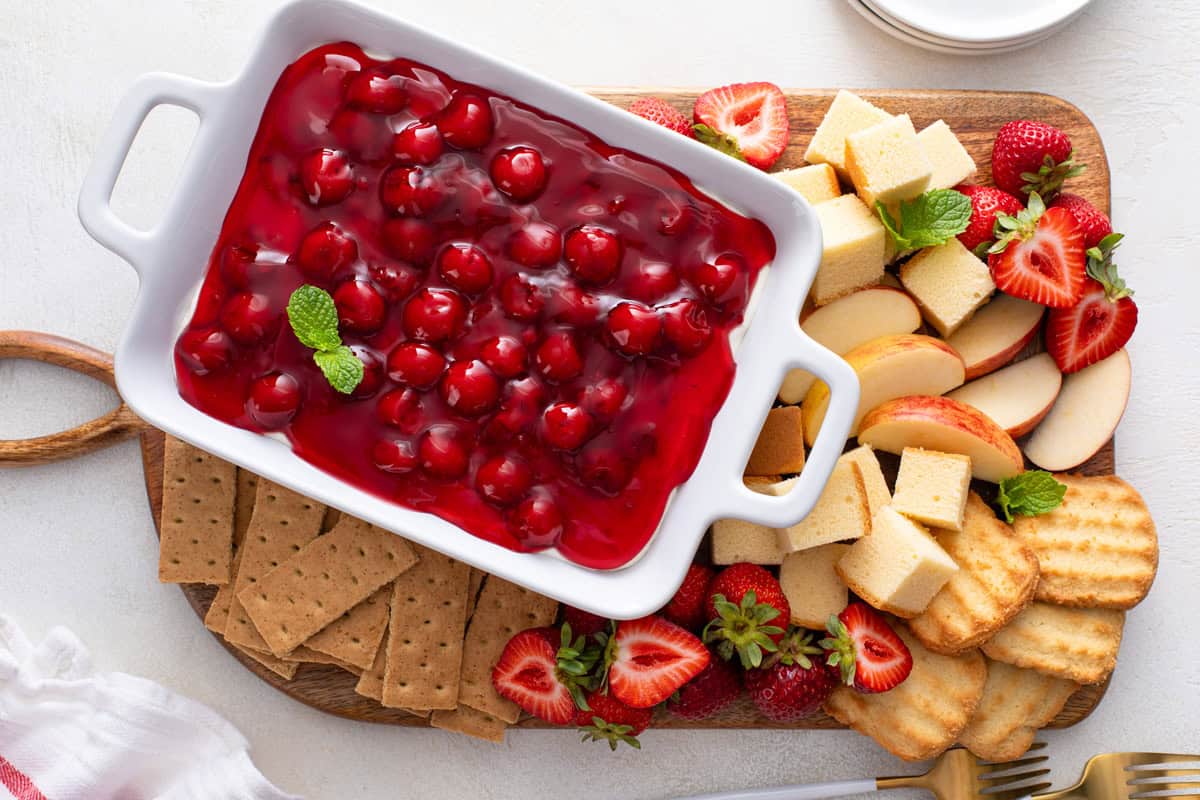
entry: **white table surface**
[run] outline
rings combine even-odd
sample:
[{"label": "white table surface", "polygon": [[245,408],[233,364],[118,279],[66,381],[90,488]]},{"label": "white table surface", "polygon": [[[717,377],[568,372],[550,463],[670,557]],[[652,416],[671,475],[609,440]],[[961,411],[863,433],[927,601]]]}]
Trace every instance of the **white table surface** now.
[{"label": "white table surface", "polygon": [[[1200,5],[1191,0],[1154,3],[1099,0],[1069,30],[1033,50],[988,58],[949,57],[919,51],[878,33],[840,0],[793,0],[583,3],[548,0],[387,2],[380,6],[565,82],[582,85],[715,85],[742,80],[770,80],[784,86],[1034,89],[1066,97],[1093,118],[1105,140],[1112,168],[1114,218],[1128,237],[1119,262],[1137,297],[1142,319],[1131,345],[1136,385],[1119,436],[1119,472],[1143,492],[1158,523],[1163,559],[1153,593],[1129,617],[1121,658],[1107,698],[1089,720],[1071,730],[1050,733],[1057,779],[1071,776],[1094,751],[1127,749],[1200,750],[1200,639],[1191,620],[1200,601],[1199,481],[1200,401],[1196,202],[1200,80]],[[0,473],[0,525],[6,548],[0,563],[0,612],[13,615],[35,637],[56,624],[69,625],[91,646],[100,667],[144,675],[211,705],[248,735],[256,763],[280,786],[312,798],[472,797],[476,798],[587,797],[666,798],[689,792],[910,770],[864,738],[849,732],[649,732],[639,753],[581,744],[573,732],[513,732],[501,748],[438,732],[373,726],[333,718],[292,702],[239,667],[202,627],[178,590],[155,580],[156,546],[142,484],[137,446],[128,443],[72,462]],[[85,235],[74,214],[76,194],[99,133],[124,89],[142,72],[161,70],[223,80],[240,68],[253,35],[275,4],[266,0],[155,0],[87,5],[73,0],[1,0],[0,13],[0,328],[28,328],[61,334],[112,350],[135,297],[135,273]],[[83,378],[26,362],[0,362],[0,439],[47,433],[95,416],[114,401],[111,392]],[[143,133],[119,193],[127,219],[146,224],[169,191],[188,136],[179,135],[185,114],[160,112]]]}]

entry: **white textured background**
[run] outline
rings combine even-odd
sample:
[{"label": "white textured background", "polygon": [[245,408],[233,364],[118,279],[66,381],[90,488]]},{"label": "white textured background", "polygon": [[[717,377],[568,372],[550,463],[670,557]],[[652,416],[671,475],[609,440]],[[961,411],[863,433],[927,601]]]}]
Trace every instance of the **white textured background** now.
[{"label": "white textured background", "polygon": [[[980,59],[929,54],[892,40],[865,23],[840,0],[759,0],[751,3],[539,0],[407,2],[379,0],[399,15],[569,83],[585,85],[710,85],[761,79],[792,87],[925,87],[1039,90],[1063,96],[1091,115],[1105,139],[1112,167],[1114,218],[1129,237],[1121,252],[1122,271],[1136,291],[1142,320],[1131,345],[1136,385],[1119,437],[1119,471],[1145,494],[1159,525],[1163,563],[1151,598],[1130,615],[1121,660],[1107,698],[1088,722],[1051,735],[1057,778],[1073,775],[1089,754],[1106,749],[1200,749],[1200,643],[1193,620],[1200,599],[1200,479],[1200,405],[1197,234],[1200,3],[1099,0],[1069,30],[1032,50]],[[433,731],[393,729],[341,721],[293,703],[238,667],[205,631],[177,590],[155,581],[156,550],[134,443],[76,461],[0,474],[0,606],[35,635],[65,623],[91,644],[100,667],[143,674],[213,706],[248,734],[257,764],[282,787],[315,798],[455,797],[494,798],[589,797],[666,798],[690,792],[905,770],[867,739],[845,732],[647,733],[643,751],[612,754],[567,732],[515,732],[502,749]],[[162,70],[221,80],[239,70],[255,33],[275,5],[267,0],[151,0],[89,4],[72,0],[0,0],[0,328],[29,328],[61,334],[113,349],[135,296],[134,272],[87,237],[74,217],[75,196],[98,136],[123,90],[143,71]],[[94,416],[114,401],[103,386],[38,365],[0,362],[0,439],[47,433]],[[118,194],[128,220],[147,224],[169,191],[192,124],[183,113],[159,112],[143,132]]]}]

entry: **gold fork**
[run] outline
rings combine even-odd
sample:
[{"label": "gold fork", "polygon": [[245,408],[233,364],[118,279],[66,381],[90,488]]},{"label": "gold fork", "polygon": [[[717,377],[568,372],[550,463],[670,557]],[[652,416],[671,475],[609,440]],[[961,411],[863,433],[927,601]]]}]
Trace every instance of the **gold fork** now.
[{"label": "gold fork", "polygon": [[[1098,755],[1088,761],[1078,782],[1067,789],[1035,795],[1033,800],[1063,800],[1067,798],[1093,800],[1155,800],[1178,797],[1200,797],[1200,755],[1173,754],[1141,752],[1123,752]],[[1193,766],[1173,768],[1171,764],[1185,764],[1190,762]]]}]

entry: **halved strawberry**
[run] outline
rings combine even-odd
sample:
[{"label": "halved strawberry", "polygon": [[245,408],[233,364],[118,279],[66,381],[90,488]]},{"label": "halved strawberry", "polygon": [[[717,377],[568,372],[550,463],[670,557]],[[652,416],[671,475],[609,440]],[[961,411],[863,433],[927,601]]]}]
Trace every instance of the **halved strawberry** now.
[{"label": "halved strawberry", "polygon": [[850,603],[838,616],[831,616],[827,626],[830,636],[821,640],[820,645],[830,653],[827,662],[829,666],[839,668],[843,683],[865,693],[876,693],[891,690],[908,678],[913,666],[912,655],[908,648],[880,613],[860,600]]},{"label": "halved strawberry", "polygon": [[1007,294],[1055,308],[1069,307],[1077,303],[1082,295],[1086,278],[1086,260],[1082,233],[1071,211],[1061,208],[1046,208],[1038,194],[1034,191],[1030,196],[1028,207],[1014,216],[999,214],[996,220],[997,241],[988,251],[988,262],[996,286]]},{"label": "halved strawberry", "polygon": [[1111,234],[1103,238],[1098,246],[1088,250],[1088,278],[1083,298],[1075,306],[1063,309],[1051,309],[1046,323],[1045,346],[1063,373],[1075,372],[1106,358],[1128,342],[1137,324],[1138,309],[1131,297],[1132,292],[1118,275],[1111,256],[1123,235]]},{"label": "halved strawberry", "polygon": [[550,627],[528,629],[513,636],[506,645],[492,672],[492,683],[500,694],[516,703],[525,711],[551,723],[565,725],[574,719],[577,708],[583,708],[585,690],[594,686],[595,680],[588,674],[599,658],[599,651],[593,648],[585,649],[584,636],[571,641],[568,627],[561,630]]},{"label": "halved strawberry", "polygon": [[665,700],[702,670],[710,661],[710,653],[698,638],[684,629],[660,617],[650,616],[635,620],[619,622],[610,645],[607,658],[610,663],[607,678],[611,693],[619,700],[633,708],[648,708]]},{"label": "halved strawberry", "polygon": [[761,169],[767,169],[777,160],[787,146],[789,127],[785,98],[779,87],[768,82],[734,84],[709,90],[697,99],[693,111],[696,139],[740,158]]},{"label": "halved strawberry", "polygon": [[636,737],[648,727],[652,718],[653,710],[649,708],[634,708],[601,691],[595,690],[586,695],[587,710],[581,709],[576,712],[575,723],[584,733],[583,741],[606,741],[612,750],[616,750],[619,743],[623,742],[639,750],[640,744]]}]

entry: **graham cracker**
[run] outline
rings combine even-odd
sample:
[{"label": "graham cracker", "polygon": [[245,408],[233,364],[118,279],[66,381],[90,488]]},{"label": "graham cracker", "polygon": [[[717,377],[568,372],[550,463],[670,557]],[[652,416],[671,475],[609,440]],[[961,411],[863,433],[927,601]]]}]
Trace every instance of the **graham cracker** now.
[{"label": "graham cracker", "polygon": [[259,477],[255,474],[242,468],[238,468],[234,520],[233,545],[233,563],[230,582],[219,587],[205,615],[204,624],[210,631],[223,635],[227,626],[231,605],[234,595],[234,583],[232,579],[238,572],[240,561],[240,552],[252,516]]},{"label": "graham cracker", "polygon": [[468,586],[466,608],[466,616],[468,620],[473,615],[481,588],[487,573],[477,568],[471,568],[468,580]]},{"label": "graham cracker", "polygon": [[468,565],[423,547],[415,546],[421,559],[417,565],[395,579],[391,596],[389,632],[385,645],[385,668],[381,701],[384,706],[417,709],[453,710],[457,708],[470,570]]},{"label": "graham cracker", "polygon": [[308,639],[301,647],[332,657],[354,666],[360,672],[370,667],[381,644],[387,626],[392,585],[388,584],[380,589]]},{"label": "graham cracker", "polygon": [[234,645],[241,653],[254,660],[272,672],[287,680],[292,680],[300,665],[298,662],[285,661],[267,653],[258,652],[238,645]]},{"label": "graham cracker", "polygon": [[338,523],[342,518],[343,514],[340,510],[332,507],[327,507],[325,513],[322,523],[321,530],[324,533],[331,531]]},{"label": "graham cracker", "polygon": [[329,533],[311,540],[298,551],[276,565],[253,585],[237,590],[237,597],[273,654],[281,657],[417,563],[417,555],[408,542],[395,535],[346,515]]},{"label": "graham cracker", "polygon": [[521,712],[518,705],[498,694],[491,681],[492,670],[509,639],[519,631],[553,624],[557,611],[557,602],[492,575],[485,581],[465,637],[459,695],[459,704],[484,712],[510,724],[516,722]]},{"label": "graham cracker", "polygon": [[236,466],[168,435],[164,447],[163,495],[160,540],[159,578],[160,582],[227,584],[231,576],[236,485]]},{"label": "graham cracker", "polygon": [[355,665],[348,663],[330,655],[313,650],[302,644],[280,660],[287,662],[323,664],[336,666],[355,675],[360,675],[364,671]]},{"label": "graham cracker", "polygon": [[[321,504],[260,477],[257,488],[255,506],[240,556],[240,563],[233,583],[235,595],[262,579],[265,575],[317,537],[325,509]],[[225,636],[229,642],[257,651],[267,651],[268,646],[251,621],[240,600],[236,596],[232,598]]]},{"label": "graham cracker", "polygon": [[469,736],[498,744],[503,743],[508,725],[503,721],[491,715],[466,706],[460,706],[453,710],[438,710],[433,712],[430,718],[430,725],[436,728]]},{"label": "graham cracker", "polygon": [[[370,667],[362,672],[355,687],[355,692],[378,702],[382,700],[382,689],[386,664],[386,647],[380,645]],[[385,629],[385,638],[387,634]]]}]

